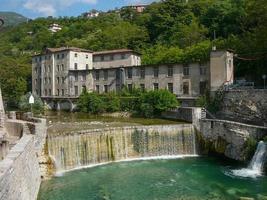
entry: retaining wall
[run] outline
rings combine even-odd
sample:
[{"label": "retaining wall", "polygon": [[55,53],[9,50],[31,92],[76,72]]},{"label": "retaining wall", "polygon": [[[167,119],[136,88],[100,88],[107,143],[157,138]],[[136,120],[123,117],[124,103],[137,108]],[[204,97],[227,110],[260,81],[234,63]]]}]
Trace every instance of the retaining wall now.
[{"label": "retaining wall", "polygon": [[214,151],[217,153],[222,154],[227,157],[235,160],[244,161],[248,159],[246,151],[246,142],[250,137],[258,141],[264,138],[267,134],[267,127],[250,125],[231,121],[224,120],[208,119],[201,119],[200,122],[200,130],[202,138],[206,144],[206,148],[211,148],[208,150]]},{"label": "retaining wall", "polygon": [[14,131],[14,135],[17,130],[20,132],[19,127],[23,126],[22,137],[16,144],[9,152],[5,158],[0,163],[0,200],[35,200],[37,197],[41,181],[41,174],[39,166],[39,161],[42,150],[45,142],[46,134],[46,120],[44,119],[28,118],[29,121],[9,120],[8,125],[10,131]]}]

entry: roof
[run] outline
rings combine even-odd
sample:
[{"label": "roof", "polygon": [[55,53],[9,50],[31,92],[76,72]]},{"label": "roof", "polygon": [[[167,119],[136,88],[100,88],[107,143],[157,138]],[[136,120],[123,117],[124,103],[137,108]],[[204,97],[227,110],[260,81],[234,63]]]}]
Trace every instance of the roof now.
[{"label": "roof", "polygon": [[69,51],[84,52],[93,53],[93,51],[85,49],[83,49],[75,47],[62,47],[58,48],[48,48],[44,51],[47,53],[47,52],[56,53],[54,52]]},{"label": "roof", "polygon": [[110,50],[102,51],[94,52],[93,55],[104,55],[109,54],[124,53],[131,53],[140,55],[141,54],[130,49],[117,49],[115,50]]},{"label": "roof", "polygon": [[62,47],[58,48],[47,48],[42,52],[38,54],[33,55],[33,57],[36,56],[46,55],[46,54],[59,52],[66,51],[84,52],[93,53],[93,51],[79,48],[75,47]]}]

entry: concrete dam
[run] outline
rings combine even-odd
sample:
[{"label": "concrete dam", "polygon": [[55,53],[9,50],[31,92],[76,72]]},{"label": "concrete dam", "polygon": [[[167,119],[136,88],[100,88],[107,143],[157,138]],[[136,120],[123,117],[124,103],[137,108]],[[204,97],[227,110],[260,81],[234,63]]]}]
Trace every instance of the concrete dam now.
[{"label": "concrete dam", "polygon": [[179,125],[166,125],[144,126],[117,127],[113,128],[95,129],[68,133],[48,136],[48,148],[50,157],[54,160],[58,172],[89,166],[92,166],[115,161],[119,161],[137,159],[161,158],[183,156],[195,156],[197,153],[197,147],[194,127],[190,124],[183,124]]}]

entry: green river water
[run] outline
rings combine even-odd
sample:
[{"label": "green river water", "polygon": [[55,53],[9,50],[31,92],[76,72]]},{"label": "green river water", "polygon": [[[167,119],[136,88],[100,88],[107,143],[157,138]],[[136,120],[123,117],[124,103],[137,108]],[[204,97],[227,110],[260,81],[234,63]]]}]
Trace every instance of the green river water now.
[{"label": "green river water", "polygon": [[167,160],[152,160],[138,161],[114,163],[65,173],[64,175],[42,183],[38,200],[166,200],[170,200],[219,199],[232,200],[242,197],[249,197],[260,200],[267,199],[267,177],[251,178],[242,178],[231,175],[231,169],[236,169],[245,166],[239,166],[229,162],[223,162],[217,159],[209,157],[195,157],[190,158]]}]

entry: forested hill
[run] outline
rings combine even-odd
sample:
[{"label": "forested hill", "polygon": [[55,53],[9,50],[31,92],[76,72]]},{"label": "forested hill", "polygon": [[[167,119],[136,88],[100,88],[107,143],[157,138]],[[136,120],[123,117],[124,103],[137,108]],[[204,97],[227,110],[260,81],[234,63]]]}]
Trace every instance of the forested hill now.
[{"label": "forested hill", "polygon": [[[18,97],[30,88],[31,72],[31,62],[30,55],[41,50],[46,47],[73,46],[94,50],[99,50],[121,48],[131,48],[143,54],[142,58],[143,64],[182,62],[188,62],[193,61],[200,62],[208,59],[212,42],[216,44],[217,48],[226,49],[233,49],[240,59],[235,59],[236,75],[255,81],[259,86],[262,82],[261,75],[267,72],[267,4],[267,0],[189,0],[189,4],[181,0],[167,0],[163,2],[153,3],[141,14],[129,9],[105,13],[96,18],[90,19],[85,19],[81,17],[39,18],[15,27],[4,29],[0,35],[0,82],[7,98],[16,101]],[[51,23],[58,23],[64,28],[57,33],[53,34],[49,32],[48,28]],[[214,41],[214,32],[216,32],[216,40]]]},{"label": "forested hill", "polygon": [[4,19],[5,23],[5,26],[15,26],[21,23],[29,21],[28,20],[28,18],[24,17],[24,16],[14,12],[4,12],[0,11],[0,18]]}]

